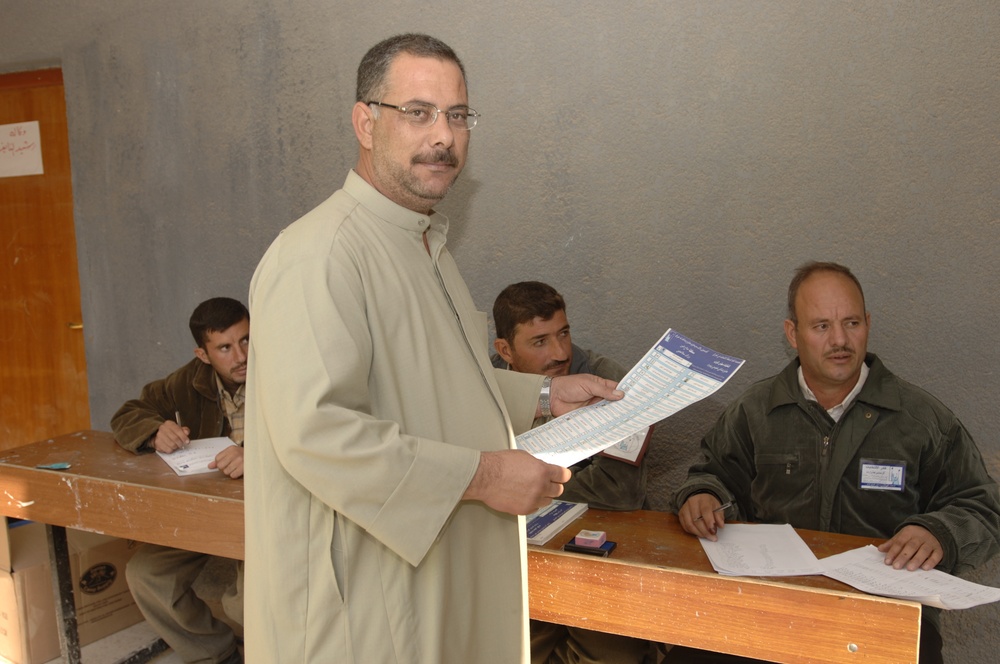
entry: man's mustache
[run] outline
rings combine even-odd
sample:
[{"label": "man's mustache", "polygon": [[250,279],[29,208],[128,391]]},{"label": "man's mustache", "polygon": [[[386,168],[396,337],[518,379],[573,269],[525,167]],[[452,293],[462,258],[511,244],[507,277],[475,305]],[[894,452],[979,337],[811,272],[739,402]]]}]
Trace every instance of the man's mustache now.
[{"label": "man's mustache", "polygon": [[454,154],[448,149],[440,149],[428,153],[416,155],[410,160],[414,164],[422,163],[443,164],[457,167],[458,161]]}]

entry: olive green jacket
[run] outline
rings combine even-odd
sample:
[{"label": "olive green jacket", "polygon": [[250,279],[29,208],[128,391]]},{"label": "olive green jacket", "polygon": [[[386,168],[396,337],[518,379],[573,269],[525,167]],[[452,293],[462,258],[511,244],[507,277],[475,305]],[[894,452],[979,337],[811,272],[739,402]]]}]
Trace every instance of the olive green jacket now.
[{"label": "olive green jacket", "polygon": [[[836,424],[817,403],[805,400],[797,380],[797,358],[778,375],[753,385],[727,409],[702,442],[703,460],[691,468],[688,477],[675,496],[678,507],[693,493],[711,492],[724,501],[734,499],[739,513],[728,513],[726,518],[765,523],[788,523],[795,527],[888,539],[905,525],[914,524],[928,529],[940,542],[945,552],[939,569],[953,573],[974,568],[1000,550],[1000,495],[971,436],[954,414],[933,396],[893,375],[874,354],[867,354],[870,373],[859,395]],[[861,459],[905,465],[903,491],[860,489]]]}]

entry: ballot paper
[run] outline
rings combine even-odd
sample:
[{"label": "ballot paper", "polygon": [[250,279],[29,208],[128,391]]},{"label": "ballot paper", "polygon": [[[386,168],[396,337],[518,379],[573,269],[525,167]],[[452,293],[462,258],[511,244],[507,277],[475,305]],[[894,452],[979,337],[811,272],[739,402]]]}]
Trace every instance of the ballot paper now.
[{"label": "ballot paper", "polygon": [[575,410],[518,436],[516,446],[547,462],[567,467],[589,457],[707,397],[723,386],[743,364],[744,360],[718,353],[668,328],[660,339],[619,383],[619,388],[626,393],[620,401],[604,401]]},{"label": "ballot paper", "polygon": [[604,449],[602,453],[633,465],[639,465],[644,454],[647,444],[652,432],[652,427],[647,427],[619,441]]},{"label": "ballot paper", "polygon": [[884,563],[884,554],[872,545],[863,547],[825,558],[820,561],[822,574],[847,584],[861,591],[882,596],[917,601],[923,604],[943,609],[964,609],[1000,600],[1000,589],[974,583],[938,570],[897,570]]},{"label": "ballot paper", "polygon": [[225,448],[237,444],[227,437],[208,438],[192,440],[188,446],[168,454],[157,451],[158,455],[179,475],[189,475],[202,473],[215,472],[215,468],[209,468],[208,464],[214,460],[219,452]]},{"label": "ballot paper", "polygon": [[698,538],[716,571],[721,574],[735,576],[793,576],[822,574],[822,569],[819,562],[808,546],[789,524],[729,524],[717,530],[718,541]]}]

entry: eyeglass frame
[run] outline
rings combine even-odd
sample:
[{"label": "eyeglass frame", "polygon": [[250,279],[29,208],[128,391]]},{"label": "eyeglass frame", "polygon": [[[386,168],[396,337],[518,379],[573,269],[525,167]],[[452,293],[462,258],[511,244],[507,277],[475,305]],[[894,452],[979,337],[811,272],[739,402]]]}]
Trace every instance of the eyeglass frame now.
[{"label": "eyeglass frame", "polygon": [[[471,126],[457,127],[448,121],[449,126],[458,129],[463,129],[468,132],[478,124],[478,120],[482,115],[470,107],[461,105],[446,109],[440,109],[430,103],[417,101],[411,102],[409,106],[401,106],[390,104],[384,102],[371,100],[364,102],[367,105],[374,105],[389,108],[397,111],[403,114],[409,124],[422,128],[428,128],[433,126],[436,122],[438,116],[442,113],[446,114],[451,111],[458,108],[464,108],[467,114],[466,126],[468,123],[468,119],[471,118],[472,122]],[[429,107],[434,109],[434,114],[430,122],[425,125],[419,125],[412,122],[406,114],[408,110],[411,110],[413,104]]]}]

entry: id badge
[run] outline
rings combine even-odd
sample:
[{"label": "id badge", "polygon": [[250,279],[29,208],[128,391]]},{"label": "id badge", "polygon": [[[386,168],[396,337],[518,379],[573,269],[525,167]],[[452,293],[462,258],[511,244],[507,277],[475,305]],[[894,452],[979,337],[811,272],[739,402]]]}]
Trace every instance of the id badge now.
[{"label": "id badge", "polygon": [[902,491],[905,483],[905,462],[893,460],[873,459],[860,459],[860,470],[859,485],[862,490],[871,490]]}]

